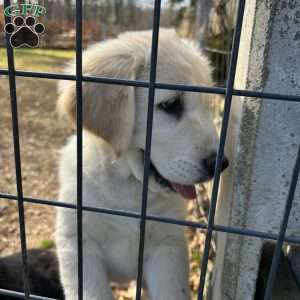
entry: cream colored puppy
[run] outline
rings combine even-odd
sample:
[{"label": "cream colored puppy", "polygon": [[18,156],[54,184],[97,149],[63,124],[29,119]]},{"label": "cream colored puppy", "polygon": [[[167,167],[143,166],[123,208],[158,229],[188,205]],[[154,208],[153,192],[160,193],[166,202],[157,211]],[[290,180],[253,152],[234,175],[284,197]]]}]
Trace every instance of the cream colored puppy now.
[{"label": "cream colored puppy", "polygon": [[[148,97],[148,89],[84,82],[83,87],[83,121],[84,129],[83,152],[83,205],[88,206],[141,212],[141,200],[143,160],[145,144]],[[209,96],[205,94],[162,90],[156,90],[151,158],[151,174],[149,182],[148,214],[184,220],[186,213],[186,201],[182,198],[195,198],[195,184],[212,178],[218,143],[218,138],[209,111]],[[136,278],[139,237],[139,220],[130,218],[87,212],[83,212],[83,284],[85,300],[113,300],[110,281],[125,283]],[[144,264],[144,286],[151,300],[190,300],[190,292],[188,282],[188,257],[184,230],[181,226],[148,221],[146,228]],[[83,66],[84,74],[94,76],[148,80],[150,67],[151,32],[131,32],[93,46],[83,53]],[[157,71],[157,81],[173,83],[211,85],[211,71],[208,61],[197,48],[178,38],[174,31],[161,30],[160,34]],[[56,238],[61,278],[67,300],[77,300],[77,238],[76,211],[60,207],[57,214]],[[59,200],[76,204],[76,139],[74,135],[62,150],[59,176],[61,186]],[[75,82],[66,82],[61,85],[58,106],[60,113],[75,121]],[[224,160],[224,169],[228,163]]]}]

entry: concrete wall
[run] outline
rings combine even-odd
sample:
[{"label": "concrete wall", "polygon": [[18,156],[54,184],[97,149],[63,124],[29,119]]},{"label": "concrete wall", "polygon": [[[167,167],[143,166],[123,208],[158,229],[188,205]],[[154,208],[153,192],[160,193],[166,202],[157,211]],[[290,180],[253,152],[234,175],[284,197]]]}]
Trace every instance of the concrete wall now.
[{"label": "concrete wall", "polygon": [[[300,141],[300,103],[284,102],[269,99],[235,98],[233,104],[229,132],[226,148],[226,152],[231,162],[231,167],[223,174],[216,218],[216,223],[219,224],[268,232],[277,233],[281,222],[293,166],[295,162],[298,145]],[[245,13],[235,86],[236,88],[278,93],[300,95],[300,0],[294,0],[252,0],[246,2]],[[253,299],[255,292],[255,287],[261,252],[264,241],[257,238],[244,238],[237,235],[218,233],[217,238],[217,255],[212,290],[212,300],[247,300]],[[300,189],[298,184],[296,196],[290,218],[288,229],[288,236],[300,238]]]}]

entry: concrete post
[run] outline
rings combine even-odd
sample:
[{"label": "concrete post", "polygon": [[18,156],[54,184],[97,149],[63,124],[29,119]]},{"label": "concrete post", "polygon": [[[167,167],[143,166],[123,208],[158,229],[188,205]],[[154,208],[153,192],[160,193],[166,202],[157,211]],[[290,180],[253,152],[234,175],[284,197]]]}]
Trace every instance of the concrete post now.
[{"label": "concrete post", "polygon": [[[216,219],[217,224],[250,229],[277,234],[282,218],[293,166],[295,162],[297,148],[300,141],[300,103],[285,102],[267,99],[235,98],[233,104],[226,152],[230,159],[231,167],[223,175],[219,197]],[[236,88],[285,94],[300,95],[300,0],[251,0],[246,2],[245,13],[235,86]],[[256,283],[262,248],[265,241],[258,238],[252,238],[229,234],[217,233],[217,255],[211,293],[211,300],[247,300],[254,299]],[[300,188],[298,183],[296,195],[288,226],[288,236],[300,238]],[[291,296],[289,300],[296,299]]]}]

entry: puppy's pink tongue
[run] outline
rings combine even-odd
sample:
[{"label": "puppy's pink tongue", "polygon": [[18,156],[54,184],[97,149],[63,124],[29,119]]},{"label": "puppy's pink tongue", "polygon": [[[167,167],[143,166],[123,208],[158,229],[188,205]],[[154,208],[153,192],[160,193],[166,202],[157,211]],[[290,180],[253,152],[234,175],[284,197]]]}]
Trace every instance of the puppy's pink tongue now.
[{"label": "puppy's pink tongue", "polygon": [[195,187],[194,185],[184,185],[175,183],[171,183],[174,190],[178,193],[183,197],[187,199],[194,199],[196,198],[196,194]]}]

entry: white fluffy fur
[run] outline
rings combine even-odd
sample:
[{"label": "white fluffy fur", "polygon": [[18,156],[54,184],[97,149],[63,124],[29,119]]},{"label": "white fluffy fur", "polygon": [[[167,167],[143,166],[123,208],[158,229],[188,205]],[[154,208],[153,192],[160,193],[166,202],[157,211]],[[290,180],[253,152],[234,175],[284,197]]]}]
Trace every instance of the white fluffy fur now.
[{"label": "white fluffy fur", "polygon": [[[119,209],[140,212],[141,200],[143,160],[140,149],[144,149],[147,111],[148,89],[84,82],[83,87],[83,106],[84,122],[83,149],[83,206]],[[155,105],[151,159],[161,175],[170,181],[186,184],[194,184],[207,178],[201,161],[217,149],[218,138],[210,115],[208,95],[204,94],[183,92],[184,110],[182,117],[178,119],[165,113]],[[87,212],[83,212],[83,283],[85,300],[113,300],[109,281],[124,283],[136,278],[139,236],[139,220],[130,218]],[[147,221],[144,261],[144,284],[150,300],[190,300],[188,280],[188,257],[184,229],[179,226]],[[151,40],[151,32],[134,32],[121,35],[116,39],[100,43],[88,49],[83,56],[83,65],[84,73],[93,76],[104,76],[148,80]],[[157,73],[157,80],[163,82],[210,85],[210,68],[206,58],[193,46],[179,39],[173,31],[161,30],[160,34]],[[76,211],[59,207],[57,215],[56,238],[61,278],[67,300],[77,300],[77,240]],[[186,212],[186,202],[177,194],[159,185],[150,176],[147,214],[180,219],[184,219]],[[76,137],[71,137],[61,154],[59,177],[61,186],[59,200],[76,204]],[[60,88],[59,111],[74,120],[75,94],[74,83],[66,82]],[[156,90],[155,104],[171,99],[177,91]]]}]

